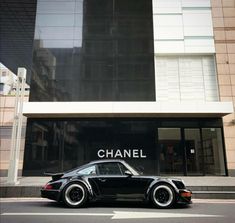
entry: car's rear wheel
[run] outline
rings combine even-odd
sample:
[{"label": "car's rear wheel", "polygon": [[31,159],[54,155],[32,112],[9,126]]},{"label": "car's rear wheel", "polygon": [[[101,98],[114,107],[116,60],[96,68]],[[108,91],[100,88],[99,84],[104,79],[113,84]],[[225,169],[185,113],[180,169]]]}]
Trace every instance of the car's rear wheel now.
[{"label": "car's rear wheel", "polygon": [[72,207],[77,208],[81,207],[86,203],[87,199],[87,190],[82,184],[78,183],[74,183],[69,185],[64,189],[63,194],[63,200],[65,204],[69,207]]},{"label": "car's rear wheel", "polygon": [[164,184],[161,184],[157,185],[153,188],[151,196],[153,204],[157,207],[160,208],[168,208],[173,206],[175,202],[175,193],[173,189],[170,185]]}]

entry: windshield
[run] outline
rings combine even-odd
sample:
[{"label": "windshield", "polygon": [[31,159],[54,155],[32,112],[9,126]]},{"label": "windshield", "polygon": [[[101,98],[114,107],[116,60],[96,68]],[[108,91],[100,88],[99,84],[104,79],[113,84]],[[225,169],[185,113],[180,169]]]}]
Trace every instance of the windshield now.
[{"label": "windshield", "polygon": [[129,164],[125,162],[125,166],[135,175],[140,175],[139,171],[138,171],[133,167],[129,165]]}]

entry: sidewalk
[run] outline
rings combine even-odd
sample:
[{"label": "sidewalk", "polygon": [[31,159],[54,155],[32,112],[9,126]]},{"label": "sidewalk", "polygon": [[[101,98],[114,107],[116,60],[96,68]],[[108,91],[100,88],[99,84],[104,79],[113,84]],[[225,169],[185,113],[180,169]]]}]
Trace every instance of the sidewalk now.
[{"label": "sidewalk", "polygon": [[[19,184],[15,185],[16,187],[19,186],[44,186],[50,179],[51,181],[51,177],[22,177],[18,178],[18,180]],[[11,186],[13,185],[8,185],[7,182],[7,177],[0,177],[0,187],[5,186]]]},{"label": "sidewalk", "polygon": [[[200,177],[200,176],[192,177],[178,176],[172,178],[178,178],[183,179],[187,187],[188,186],[234,186],[235,188],[235,177],[228,177],[220,176],[216,177],[212,176],[204,176]],[[46,184],[51,178],[52,177],[20,177],[22,178],[18,178],[19,184],[15,186],[42,186]],[[7,186],[7,178],[5,177],[0,177],[0,186]]]},{"label": "sidewalk", "polygon": [[[231,199],[235,199],[235,177],[217,177],[204,176],[200,177],[175,177],[180,178],[184,180],[186,186],[193,191],[194,198],[200,198]],[[41,187],[45,185],[51,178],[49,177],[22,177],[18,179],[19,184],[15,185],[7,185],[7,178],[2,177],[0,180],[0,197],[40,197],[40,191]]]}]

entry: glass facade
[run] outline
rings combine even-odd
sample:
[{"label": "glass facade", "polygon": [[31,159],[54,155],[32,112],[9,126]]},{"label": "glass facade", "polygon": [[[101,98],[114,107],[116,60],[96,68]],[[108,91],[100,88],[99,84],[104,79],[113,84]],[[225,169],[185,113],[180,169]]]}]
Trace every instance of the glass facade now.
[{"label": "glass facade", "polygon": [[10,70],[16,74],[18,67],[25,67],[27,70],[27,82],[29,83],[31,71],[32,61],[33,37],[34,37],[35,23],[36,10],[37,0],[23,0],[19,1],[15,0],[8,0],[4,1],[1,1],[0,6],[0,62],[10,69]]},{"label": "glass facade", "polygon": [[31,80],[31,88],[30,101],[155,101],[155,96],[154,59],[153,38],[152,5],[152,0],[82,0],[58,1],[54,0],[48,1],[38,0],[37,7],[36,23],[33,56],[33,72]]},{"label": "glass facade", "polygon": [[183,166],[184,168],[183,162],[184,164],[183,156],[184,150],[182,149],[183,147],[181,139],[181,133],[180,128],[159,128],[158,131],[158,149],[160,161],[160,173],[162,174],[166,174],[183,175]]},{"label": "glass facade", "polygon": [[44,171],[59,172],[71,169],[93,160],[110,158],[119,159],[124,159],[128,162],[148,175],[225,175],[224,152],[222,138],[222,124],[220,119],[162,119],[107,118],[103,119],[29,119],[27,128],[23,175],[43,175]]},{"label": "glass facade", "polygon": [[204,150],[204,156],[205,170],[206,174],[209,174],[214,173],[219,175],[223,173],[225,170],[225,165],[223,157],[223,147],[222,134],[221,129],[215,128],[206,128],[202,129],[202,142]]}]

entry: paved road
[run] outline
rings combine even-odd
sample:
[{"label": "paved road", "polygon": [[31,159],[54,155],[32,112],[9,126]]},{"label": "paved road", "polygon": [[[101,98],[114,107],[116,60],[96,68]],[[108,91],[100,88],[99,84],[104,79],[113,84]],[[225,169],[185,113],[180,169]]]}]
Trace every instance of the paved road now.
[{"label": "paved road", "polygon": [[141,204],[103,204],[89,205],[88,207],[79,209],[73,209],[67,208],[55,202],[44,199],[33,198],[29,199],[25,198],[17,199],[0,199],[0,213],[1,211],[0,219],[1,223],[25,223],[29,222],[38,223],[76,223],[80,222],[83,223],[100,222],[104,223],[109,222],[128,222],[132,223],[141,222],[154,222],[169,223],[167,222],[182,223],[186,222],[195,223],[212,223],[216,222],[220,223],[225,222],[235,222],[235,200],[194,200],[193,204],[187,207],[179,207],[166,210],[156,209],[150,206]]}]

